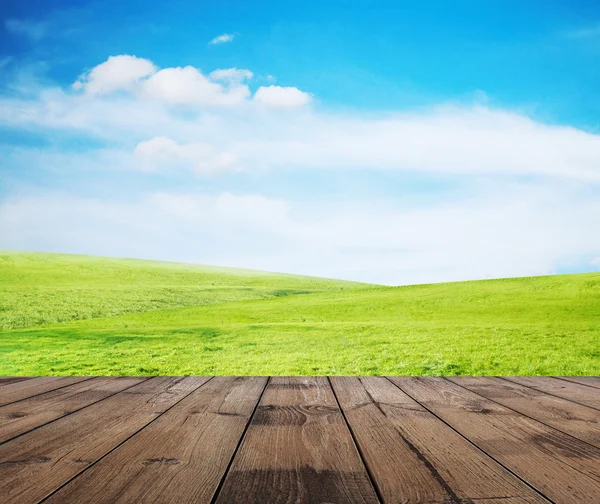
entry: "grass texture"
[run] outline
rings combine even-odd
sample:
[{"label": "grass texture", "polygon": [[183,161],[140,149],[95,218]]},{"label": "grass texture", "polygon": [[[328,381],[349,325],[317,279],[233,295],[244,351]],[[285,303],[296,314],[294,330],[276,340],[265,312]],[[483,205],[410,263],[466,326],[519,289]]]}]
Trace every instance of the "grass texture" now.
[{"label": "grass texture", "polygon": [[174,263],[52,254],[0,252],[0,375],[300,375],[460,375],[600,375],[600,273],[596,273],[395,287],[385,287],[324,279]]}]

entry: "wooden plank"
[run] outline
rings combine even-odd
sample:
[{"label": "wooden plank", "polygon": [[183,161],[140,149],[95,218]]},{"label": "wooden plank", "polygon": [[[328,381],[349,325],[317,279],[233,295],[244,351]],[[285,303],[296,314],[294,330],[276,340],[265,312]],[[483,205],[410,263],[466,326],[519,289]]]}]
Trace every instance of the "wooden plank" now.
[{"label": "wooden plank", "polygon": [[375,503],[379,501],[326,377],[273,377],[267,387],[217,498],[216,504],[278,503]]},{"label": "wooden plank", "polygon": [[158,377],[151,379],[72,414],[10,441],[0,446],[0,479],[3,489],[3,504],[38,502],[130,437],[188,394],[206,382],[210,378],[196,378]]},{"label": "wooden plank", "polygon": [[576,383],[577,383],[597,388],[600,388],[600,377],[594,376],[563,376],[558,378]]},{"label": "wooden plank", "polygon": [[14,383],[26,380],[31,379],[31,377],[15,377],[3,376],[5,377],[0,377],[0,386],[9,385],[7,384]]},{"label": "wooden plank", "polygon": [[30,380],[25,380],[9,384],[0,388],[0,406],[31,397],[43,393],[90,379],[90,377],[37,377]]},{"label": "wooden plank", "polygon": [[0,408],[0,444],[16,436],[78,410],[148,379],[143,377],[111,377],[109,378],[96,378],[58,389],[17,402]]},{"label": "wooden plank", "polygon": [[597,502],[600,495],[600,450],[482,397],[442,378],[428,377],[390,378],[404,391],[511,471],[526,481],[551,500],[563,503]]},{"label": "wooden plank", "polygon": [[453,377],[448,379],[478,394],[517,411],[600,448],[600,411],[514,383],[491,377]]},{"label": "wooden plank", "polygon": [[141,502],[164,503],[210,503],[268,380],[262,377],[217,377],[188,397],[171,410],[51,497],[47,504],[69,502],[86,503]]},{"label": "wooden plank", "polygon": [[517,383],[550,394],[572,401],[600,410],[600,389],[598,389],[562,380],[552,377],[524,377],[526,376],[514,377],[503,377],[503,379]]},{"label": "wooden plank", "polygon": [[495,504],[507,502],[548,503],[545,499],[478,449],[383,377],[331,377],[331,383],[367,464],[385,502],[422,503],[476,502]]}]

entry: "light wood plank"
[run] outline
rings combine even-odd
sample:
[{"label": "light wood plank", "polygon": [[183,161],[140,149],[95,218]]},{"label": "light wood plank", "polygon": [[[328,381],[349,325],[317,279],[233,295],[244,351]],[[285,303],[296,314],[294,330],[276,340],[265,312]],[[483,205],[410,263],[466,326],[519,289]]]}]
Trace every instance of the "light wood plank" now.
[{"label": "light wood plank", "polygon": [[452,377],[448,379],[476,393],[542,422],[600,448],[600,411],[514,383],[491,377]]},{"label": "light wood plank", "polygon": [[26,380],[31,379],[31,377],[18,377],[2,376],[4,377],[0,377],[0,387],[3,386],[7,385],[11,383],[14,383]]},{"label": "light wood plank", "polygon": [[209,503],[215,492],[238,444],[244,430],[265,386],[267,379],[262,377],[217,377],[192,394],[155,422],[106,457],[49,499],[47,504],[69,502],[102,504],[115,502],[128,503],[141,502],[164,503]]},{"label": "light wood plank", "polygon": [[95,404],[10,441],[0,446],[0,479],[3,489],[3,504],[18,503],[34,503],[43,498],[106,454],[209,379],[200,378],[158,377],[153,378]]},{"label": "light wood plank", "polygon": [[378,499],[365,468],[352,439],[326,377],[274,377],[270,381],[258,407],[217,499],[217,504],[278,503],[378,503]]},{"label": "light wood plank", "polygon": [[90,377],[37,377],[29,380],[25,380],[9,384],[0,388],[0,406],[25,399],[33,396],[84,381],[90,379]]},{"label": "light wood plank", "polygon": [[600,496],[600,450],[482,397],[442,378],[428,377],[390,378],[404,391],[510,470],[529,483],[554,502],[568,503],[595,502]]},{"label": "light wood plank", "polygon": [[574,383],[552,377],[528,377],[524,376],[512,377],[501,377],[504,379],[516,383],[575,402],[600,410],[600,389]]},{"label": "light wood plank", "polygon": [[577,383],[597,388],[600,388],[600,377],[596,376],[563,376],[558,378],[576,383]]},{"label": "light wood plank", "polygon": [[16,436],[54,420],[74,412],[102,399],[133,386],[147,379],[140,377],[112,377],[108,378],[96,378],[58,389],[11,404],[0,408],[0,444]]},{"label": "light wood plank", "polygon": [[460,435],[397,388],[394,384],[382,377],[332,377],[331,382],[385,503],[421,503],[476,502],[496,504],[503,503],[548,503],[545,499],[467,441]]}]

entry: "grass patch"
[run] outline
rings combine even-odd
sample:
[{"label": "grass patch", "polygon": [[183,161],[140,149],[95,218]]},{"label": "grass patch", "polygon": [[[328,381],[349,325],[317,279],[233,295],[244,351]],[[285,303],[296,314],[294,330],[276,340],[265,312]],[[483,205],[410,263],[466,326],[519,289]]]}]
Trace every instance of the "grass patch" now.
[{"label": "grass patch", "polygon": [[[400,374],[457,375],[573,375],[600,374],[600,273],[454,283],[388,288],[310,278],[162,263],[43,254],[4,253],[11,259],[0,262],[0,316],[5,328],[0,334],[0,375],[79,374],[205,375],[210,374],[268,375],[273,374],[362,375]],[[72,288],[86,293],[102,285],[103,303],[84,296],[71,296]],[[212,296],[200,294],[210,284]],[[64,273],[72,266],[77,274]]]}]

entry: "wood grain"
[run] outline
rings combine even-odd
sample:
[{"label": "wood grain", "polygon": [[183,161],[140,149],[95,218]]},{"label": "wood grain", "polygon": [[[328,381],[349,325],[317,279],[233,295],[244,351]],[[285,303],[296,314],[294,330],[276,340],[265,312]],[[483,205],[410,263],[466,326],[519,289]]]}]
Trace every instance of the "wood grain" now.
[{"label": "wood grain", "polygon": [[75,502],[80,503],[128,503],[141,502],[164,503],[210,503],[253,411],[265,386],[267,378],[217,377],[192,394],[167,413],[50,498],[47,503]]},{"label": "wood grain", "polygon": [[267,387],[216,501],[217,504],[270,503],[274,504],[333,503],[375,503],[379,501],[326,377],[273,377]]},{"label": "wood grain", "polygon": [[507,380],[550,394],[600,410],[600,389],[570,382],[552,377],[514,377],[502,377]]},{"label": "wood grain", "polygon": [[26,380],[31,379],[31,377],[15,377],[3,376],[5,377],[0,377],[0,387],[8,384]]},{"label": "wood grain", "polygon": [[90,377],[38,377],[28,380],[14,382],[0,388],[0,406],[1,406],[36,395],[90,379]]},{"label": "wood grain", "polygon": [[600,411],[514,383],[491,377],[449,377],[448,379],[478,394],[517,411],[600,448]]},{"label": "wood grain", "polygon": [[509,502],[548,503],[542,497],[401,391],[387,379],[380,377],[332,377],[331,381],[342,408],[383,498],[385,503],[438,503],[463,502],[500,503]]},{"label": "wood grain", "polygon": [[557,378],[569,381],[597,388],[600,388],[600,377],[596,376],[577,376],[579,377],[571,376],[563,376]]},{"label": "wood grain", "polygon": [[0,408],[0,444],[16,436],[85,407],[91,404],[146,380],[144,378],[134,377],[112,377],[110,378],[96,378],[71,385],[4,406]]},{"label": "wood grain", "polygon": [[600,496],[600,450],[482,397],[442,378],[426,377],[391,378],[399,387],[512,472],[527,481],[545,496],[556,502],[569,503],[596,502]]},{"label": "wood grain", "polygon": [[59,487],[120,444],[191,392],[206,382],[208,378],[159,377],[153,378],[95,404],[10,441],[0,446],[0,477],[3,493],[3,504],[37,502]]},{"label": "wood grain", "polygon": [[594,408],[600,392],[591,378],[512,377],[508,378],[458,377],[446,378],[320,377],[272,378],[266,389],[267,377],[49,378],[0,382],[0,396],[17,401],[0,407],[0,436],[16,436],[0,444],[0,503],[152,503],[257,504],[349,503],[516,504],[600,502],[600,448],[598,444],[599,409]]}]

